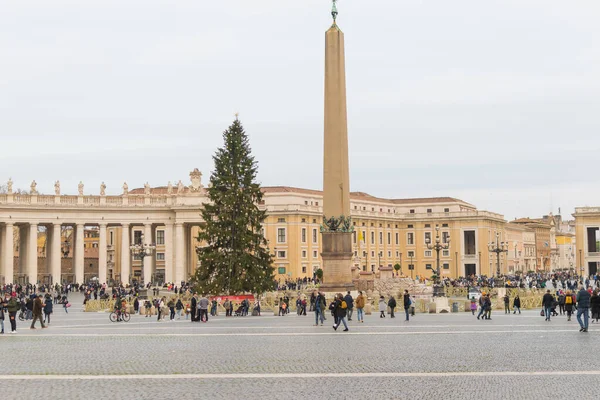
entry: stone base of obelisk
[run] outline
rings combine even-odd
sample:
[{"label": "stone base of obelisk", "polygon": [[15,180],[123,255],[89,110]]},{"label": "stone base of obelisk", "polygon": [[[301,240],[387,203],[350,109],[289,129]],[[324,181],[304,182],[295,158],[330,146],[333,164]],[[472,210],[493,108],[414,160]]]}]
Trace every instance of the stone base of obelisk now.
[{"label": "stone base of obelisk", "polygon": [[321,255],[323,262],[323,282],[320,286],[320,290],[326,293],[331,293],[340,292],[344,294],[348,291],[354,290],[354,285],[352,281],[352,258],[353,254],[352,247],[352,232],[322,232],[322,251]]}]

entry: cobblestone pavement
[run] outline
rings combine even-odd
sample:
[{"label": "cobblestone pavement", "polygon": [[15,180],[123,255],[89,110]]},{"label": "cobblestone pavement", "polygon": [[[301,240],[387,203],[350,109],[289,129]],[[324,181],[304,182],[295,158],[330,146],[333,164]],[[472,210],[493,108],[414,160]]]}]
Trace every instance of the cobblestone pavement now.
[{"label": "cobblestone pavement", "polygon": [[110,323],[107,313],[83,313],[77,295],[71,299],[74,305],[66,315],[61,307],[55,309],[49,329],[30,330],[27,323],[18,321],[18,333],[0,336],[0,349],[8,362],[0,363],[0,380],[4,393],[15,393],[14,398],[28,399],[46,393],[48,388],[63,398],[81,398],[87,393],[131,399],[162,398],[192,399],[203,398],[243,399],[300,397],[307,398],[399,398],[435,396],[446,399],[462,398],[522,399],[576,395],[580,398],[592,398],[600,381],[600,363],[594,349],[600,335],[600,328],[592,324],[589,334],[579,333],[577,321],[566,322],[566,317],[557,317],[548,323],[535,311],[527,311],[520,315],[496,313],[491,321],[479,321],[469,313],[437,315],[418,315],[409,322],[404,322],[401,312],[395,319],[381,319],[375,314],[365,317],[365,323],[350,322],[350,332],[334,332],[329,317],[324,326],[314,327],[314,314],[303,316],[217,317],[204,324],[181,320],[157,322],[155,317],[133,316],[129,323]]}]

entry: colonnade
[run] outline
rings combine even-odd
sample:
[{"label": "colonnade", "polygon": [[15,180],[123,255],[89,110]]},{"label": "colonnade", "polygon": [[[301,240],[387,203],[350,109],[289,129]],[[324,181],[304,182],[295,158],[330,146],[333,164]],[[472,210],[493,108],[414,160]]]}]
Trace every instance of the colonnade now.
[{"label": "colonnade", "polygon": [[[63,225],[73,227],[73,260],[74,282],[81,283],[85,282],[84,270],[85,245],[84,231],[86,226],[96,226],[99,232],[98,243],[98,279],[100,283],[108,282],[108,242],[107,231],[109,227],[120,227],[122,232],[120,243],[112,245],[120,245],[120,281],[126,284],[132,279],[132,256],[130,248],[134,240],[131,230],[142,227],[144,244],[155,244],[156,226],[164,229],[164,264],[165,281],[178,283],[187,279],[195,266],[191,241],[191,224],[180,222],[162,222],[148,219],[144,222],[125,222],[121,223],[107,222],[70,222],[57,220],[56,222],[6,222],[0,225],[0,274],[4,284],[18,282],[15,272],[15,230],[19,230],[19,241],[18,245],[19,255],[17,268],[26,275],[26,280],[30,283],[40,283],[38,271],[38,231],[41,226],[45,227],[47,237],[46,244],[46,268],[52,284],[63,282],[62,269],[63,244],[61,238]],[[156,268],[156,257],[154,252],[144,257],[142,274],[144,283],[151,282]]]}]

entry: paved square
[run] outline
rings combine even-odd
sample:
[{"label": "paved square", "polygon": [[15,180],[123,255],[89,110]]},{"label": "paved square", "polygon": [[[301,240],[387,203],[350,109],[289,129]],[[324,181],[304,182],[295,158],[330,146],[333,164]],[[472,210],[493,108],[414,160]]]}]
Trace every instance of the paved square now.
[{"label": "paved square", "polygon": [[324,326],[314,327],[314,313],[307,316],[217,317],[204,324],[180,320],[162,322],[136,315],[127,323],[110,323],[107,313],[83,313],[79,296],[75,295],[70,299],[74,305],[66,315],[61,307],[56,307],[49,330],[29,330],[29,324],[18,321],[18,334],[4,334],[0,339],[0,349],[9,361],[0,364],[0,375],[4,393],[20,393],[13,398],[35,398],[52,386],[52,394],[64,398],[80,398],[84,392],[104,397],[119,393],[118,398],[154,399],[159,398],[195,399],[202,398],[244,399],[301,397],[306,398],[422,398],[467,399],[484,397],[488,399],[527,399],[576,395],[580,398],[593,398],[600,381],[600,364],[594,350],[600,331],[593,326],[587,334],[578,333],[577,321],[566,322],[566,317],[557,317],[548,323],[535,311],[527,311],[520,315],[494,313],[491,321],[479,321],[469,313],[438,315],[417,315],[412,321],[404,322],[401,312],[395,319],[381,319],[375,314],[367,316],[364,324],[350,322],[350,332],[334,332],[329,317]]}]

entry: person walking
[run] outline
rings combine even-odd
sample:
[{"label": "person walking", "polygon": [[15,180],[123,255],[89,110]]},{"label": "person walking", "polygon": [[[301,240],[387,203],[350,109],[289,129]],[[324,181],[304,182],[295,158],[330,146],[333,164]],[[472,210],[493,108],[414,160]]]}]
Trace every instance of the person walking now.
[{"label": "person walking", "polygon": [[559,293],[558,299],[559,311],[560,315],[562,315],[566,313],[565,309],[565,305],[566,297],[562,290]]},{"label": "person walking", "polygon": [[350,293],[350,291],[349,290],[344,298],[345,302],[346,300],[347,308],[347,313],[348,321],[352,321],[352,317],[354,305],[354,301]]},{"label": "person walking", "polygon": [[16,319],[16,315],[19,309],[19,304],[17,301],[16,293],[14,292],[13,292],[10,297],[11,298],[7,301],[7,305],[6,307],[9,314],[9,318],[11,326],[11,333],[16,333],[17,331]]},{"label": "person walking", "polygon": [[474,296],[472,296],[470,302],[470,308],[472,312],[472,315],[475,315],[475,313],[477,310],[477,303]]},{"label": "person walking", "polygon": [[593,292],[590,301],[591,315],[592,323],[596,322],[597,323],[600,317],[600,298],[598,289],[596,288]]},{"label": "person walking", "polygon": [[314,326],[318,326],[319,322],[320,318],[321,326],[323,326],[324,318],[323,312],[325,308],[326,304],[324,297],[319,293],[315,291],[313,294],[315,300],[313,305],[315,316],[315,322]]},{"label": "person walking", "polygon": [[175,301],[171,298],[170,298],[167,304],[168,309],[169,307],[170,315],[169,314],[170,321],[173,321],[175,317]]},{"label": "person walking", "polygon": [[385,312],[387,308],[387,305],[383,296],[380,296],[379,303],[380,318],[385,318]]},{"label": "person walking", "polygon": [[520,311],[521,305],[521,303],[519,295],[517,294],[513,301],[513,314],[514,314],[518,311],[520,315],[521,313],[521,309]]},{"label": "person walking", "polygon": [[148,299],[146,299],[144,303],[145,318],[151,317],[152,313],[152,304],[150,300]]},{"label": "person walking", "polygon": [[163,296],[158,303],[157,310],[157,322],[159,322],[163,319],[160,317],[163,317],[163,309],[165,308],[165,304],[164,302],[165,298]]},{"label": "person walking", "polygon": [[492,303],[491,302],[490,294],[488,292],[484,298],[484,319],[489,320],[491,320]]},{"label": "person walking", "polygon": [[565,300],[565,306],[564,306],[567,317],[567,321],[571,321],[572,311],[573,313],[573,302],[574,304],[572,292],[569,290],[566,291]]},{"label": "person walking", "polygon": [[355,306],[356,304],[358,322],[363,323],[364,323],[364,307],[366,303],[366,298],[362,292],[363,291],[359,291],[359,295],[356,299]]},{"label": "person walking", "polygon": [[394,297],[395,296],[390,296],[389,300],[388,301],[388,306],[390,309],[390,316],[391,318],[395,318],[394,312],[397,305],[396,301]]},{"label": "person walking", "polygon": [[61,304],[62,304],[65,311],[65,313],[69,314],[68,313],[68,309],[70,306],[70,304],[66,295],[63,295],[61,300]]},{"label": "person walking", "polygon": [[191,318],[191,322],[195,322],[196,320],[197,306],[197,302],[198,298],[196,293],[194,293],[194,294],[192,297],[190,306]]},{"label": "person walking", "polygon": [[337,321],[335,325],[332,325],[335,331],[339,326],[342,322],[345,328],[343,331],[345,332],[349,330],[346,321],[346,315],[347,305],[342,294],[338,292],[335,302],[334,310],[336,317]]},{"label": "person walking", "polygon": [[509,294],[505,294],[503,298],[504,302],[505,315],[506,314],[510,314],[510,299],[508,295]]},{"label": "person walking", "polygon": [[[591,296],[589,292],[582,285],[577,295],[577,319],[581,327],[580,332],[588,332],[589,316],[588,311],[589,313],[590,302]],[[581,318],[583,314],[583,319]]]},{"label": "person walking", "polygon": [[42,315],[43,307],[42,301],[40,296],[37,296],[34,294],[32,314],[33,320],[32,318],[32,323],[30,327],[30,329],[36,329],[35,324],[36,320],[39,320],[42,328],[47,328],[44,324]]},{"label": "person walking", "polygon": [[406,317],[405,321],[409,322],[409,311],[412,301],[410,298],[410,294],[409,294],[408,290],[405,290],[403,297],[403,304],[405,312],[405,317]]},{"label": "person walking", "polygon": [[47,322],[48,326],[50,323],[50,317],[53,311],[53,302],[52,297],[48,292],[45,297],[43,310],[44,312],[44,322]]},{"label": "person walking", "polygon": [[477,316],[478,321],[483,314],[483,318],[485,318],[485,308],[484,304],[485,298],[485,293],[481,293],[481,295],[478,302],[479,302],[480,310]]},{"label": "person walking", "polygon": [[549,289],[548,289],[546,293],[543,297],[542,300],[542,305],[544,309],[545,317],[545,321],[550,321],[551,315],[552,305],[554,302],[554,298]]},{"label": "person walking", "polygon": [[184,307],[183,302],[182,304],[181,298],[178,298],[175,307],[178,321],[179,320],[181,319],[181,314]]},{"label": "person walking", "polygon": [[206,295],[204,295],[200,298],[198,302],[199,314],[199,320],[202,322],[208,322],[208,308],[210,303]]}]

